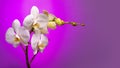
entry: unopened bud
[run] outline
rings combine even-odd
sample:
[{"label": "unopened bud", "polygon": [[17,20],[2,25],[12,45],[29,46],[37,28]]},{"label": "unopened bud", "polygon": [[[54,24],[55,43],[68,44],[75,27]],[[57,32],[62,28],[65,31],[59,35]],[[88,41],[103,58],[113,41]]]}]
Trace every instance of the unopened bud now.
[{"label": "unopened bud", "polygon": [[72,22],[70,23],[74,26],[77,26],[77,23],[76,22]]},{"label": "unopened bud", "polygon": [[59,18],[56,18],[55,21],[55,23],[59,25],[63,25],[64,23],[64,21]]},{"label": "unopened bud", "polygon": [[43,10],[43,13],[48,16],[49,13],[47,12],[49,11]]},{"label": "unopened bud", "polygon": [[48,22],[47,27],[52,29],[56,29],[56,23],[54,22]]},{"label": "unopened bud", "polygon": [[83,23],[79,24],[82,26],[85,26],[85,24]]}]

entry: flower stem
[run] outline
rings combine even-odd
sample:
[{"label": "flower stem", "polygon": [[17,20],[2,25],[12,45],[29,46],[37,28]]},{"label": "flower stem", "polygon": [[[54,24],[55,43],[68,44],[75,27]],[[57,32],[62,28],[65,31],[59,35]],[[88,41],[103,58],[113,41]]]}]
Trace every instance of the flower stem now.
[{"label": "flower stem", "polygon": [[28,55],[28,46],[26,46],[26,53],[25,51],[26,60],[27,68],[31,68],[30,65]]},{"label": "flower stem", "polygon": [[37,53],[37,54],[36,54],[31,58],[30,63],[31,64],[33,60],[34,60],[39,51],[38,49]]}]

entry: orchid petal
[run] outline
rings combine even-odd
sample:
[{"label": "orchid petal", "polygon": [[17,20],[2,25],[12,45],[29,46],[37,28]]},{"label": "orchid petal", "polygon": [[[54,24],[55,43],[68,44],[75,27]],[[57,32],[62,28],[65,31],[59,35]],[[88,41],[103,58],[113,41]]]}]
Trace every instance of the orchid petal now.
[{"label": "orchid petal", "polygon": [[36,54],[36,50],[38,49],[38,43],[40,38],[40,34],[33,34],[32,38],[31,39],[31,45],[33,50],[35,51],[34,54]]},{"label": "orchid petal", "polygon": [[14,41],[14,39],[15,33],[13,28],[8,28],[7,32],[6,33],[6,40],[7,42],[12,44]]},{"label": "orchid petal", "polygon": [[40,50],[40,52],[43,52],[45,48],[48,44],[48,39],[45,35],[41,34],[41,39],[39,41],[39,46],[38,46]]},{"label": "orchid petal", "polygon": [[23,22],[24,27],[28,29],[29,30],[33,29],[32,28],[32,24],[34,23],[34,19],[33,15],[30,15],[26,16]]},{"label": "orchid petal", "polygon": [[46,46],[48,43],[48,38],[43,34],[41,34],[41,42],[45,44]]},{"label": "orchid petal", "polygon": [[48,34],[48,28],[46,27],[42,28],[41,27],[40,32],[43,34]]},{"label": "orchid petal", "polygon": [[34,49],[33,53],[34,55],[37,54],[38,50],[37,48],[35,49]]},{"label": "orchid petal", "polygon": [[17,32],[17,31],[20,26],[20,21],[17,19],[15,19],[12,24],[12,26],[15,32]]},{"label": "orchid petal", "polygon": [[19,35],[21,39],[21,41],[24,45],[28,45],[28,42],[30,38],[30,34],[28,30],[23,27],[20,27],[19,30],[18,36]]},{"label": "orchid petal", "polygon": [[37,18],[36,16],[35,22],[39,23],[41,29],[42,28],[43,28],[47,26],[48,21],[48,17],[44,14],[39,14],[38,16],[37,14]]},{"label": "orchid petal", "polygon": [[35,6],[34,5],[31,9],[31,13],[33,16],[37,16],[39,13],[39,9]]},{"label": "orchid petal", "polygon": [[10,27],[10,29],[9,27],[6,33],[6,37],[5,35],[6,39],[6,41],[9,43],[14,45],[15,48],[19,43],[20,42],[16,42],[14,41],[16,37],[15,38],[15,33],[13,28]]}]

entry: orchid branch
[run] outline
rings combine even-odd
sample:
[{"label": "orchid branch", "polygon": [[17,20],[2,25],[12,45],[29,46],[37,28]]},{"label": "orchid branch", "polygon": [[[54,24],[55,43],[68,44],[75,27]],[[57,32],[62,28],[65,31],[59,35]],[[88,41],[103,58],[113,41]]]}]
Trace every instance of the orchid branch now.
[{"label": "orchid branch", "polygon": [[31,64],[37,55],[39,51],[38,49],[37,54],[33,55],[33,56],[30,61],[30,65]]},{"label": "orchid branch", "polygon": [[28,55],[28,46],[26,46],[26,54],[25,52],[26,59],[26,63],[28,68],[32,68],[30,66]]},{"label": "orchid branch", "polygon": [[[37,55],[39,51],[40,52],[43,53],[44,50],[48,44],[48,39],[46,35],[48,32],[49,34],[48,29],[48,28],[55,29],[56,29],[57,26],[61,26],[65,24],[69,24],[73,26],[78,26],[76,25],[85,26],[85,24],[84,23],[68,22],[64,21],[61,19],[52,14],[47,12],[48,11],[43,11],[43,13],[39,13],[39,9],[35,6],[34,5],[31,9],[30,14],[25,17],[23,21],[23,26],[21,26],[20,21],[17,19],[14,20],[12,24],[12,27],[8,28],[8,29],[5,36],[6,37],[6,41],[11,44],[16,45],[16,46],[20,44],[20,45],[22,49],[25,54],[26,61],[27,67],[27,68],[31,68],[31,64]],[[28,47],[30,44],[33,50],[35,50],[33,57],[32,57],[29,62]],[[28,45],[24,47],[23,45],[25,44],[25,45],[28,44]]]}]

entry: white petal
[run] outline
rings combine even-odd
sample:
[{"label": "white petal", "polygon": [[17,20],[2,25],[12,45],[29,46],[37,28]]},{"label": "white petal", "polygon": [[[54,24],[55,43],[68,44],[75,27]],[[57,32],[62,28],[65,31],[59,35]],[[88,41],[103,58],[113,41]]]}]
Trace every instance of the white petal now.
[{"label": "white petal", "polygon": [[39,14],[39,9],[35,6],[34,5],[31,9],[31,13],[34,17],[35,16]]},{"label": "white petal", "polygon": [[15,37],[15,33],[13,28],[8,28],[7,33],[6,31],[6,35],[5,38],[6,36],[6,41],[11,44],[15,45],[15,48],[19,43],[20,42],[16,42],[14,41]]},{"label": "white petal", "polygon": [[38,49],[34,49],[33,55],[34,53],[34,55],[37,54]]},{"label": "white petal", "polygon": [[40,52],[43,52],[45,48],[48,44],[48,39],[45,35],[41,34],[41,39],[39,41],[39,46]]},{"label": "white petal", "polygon": [[15,35],[14,30],[13,28],[8,28],[7,32],[6,33],[6,41],[9,43],[13,44]]},{"label": "white petal", "polygon": [[39,23],[40,24],[40,28],[43,28],[47,26],[48,21],[48,17],[44,14],[41,14],[37,15],[37,16],[35,20],[35,22]]},{"label": "white petal", "polygon": [[41,42],[46,46],[48,43],[48,39],[45,35],[41,34]]},{"label": "white petal", "polygon": [[[34,32],[35,34],[39,34],[40,35],[41,34],[40,29],[35,29]],[[40,39],[40,38],[39,37],[39,39]]]},{"label": "white petal", "polygon": [[30,34],[28,30],[23,27],[20,27],[19,29],[19,33],[18,34],[20,37],[22,43],[26,45],[27,45],[30,38]]},{"label": "white petal", "polygon": [[45,48],[40,48],[40,51],[42,54]]},{"label": "white petal", "polygon": [[46,27],[42,28],[34,30],[35,33],[38,34],[48,34],[48,29],[49,28]]},{"label": "white petal", "polygon": [[48,31],[47,27],[43,27],[45,28],[41,28],[40,31],[42,34],[47,34],[48,32]]},{"label": "white petal", "polygon": [[12,24],[12,26],[15,31],[16,32],[20,26],[20,21],[17,19],[15,19]]},{"label": "white petal", "polygon": [[14,43],[13,46],[14,47],[16,48],[17,47],[19,43]]},{"label": "white petal", "polygon": [[32,28],[32,24],[34,23],[34,19],[33,15],[30,15],[26,16],[23,22],[24,27],[28,29],[29,30],[33,29]]},{"label": "white petal", "polygon": [[32,38],[31,39],[31,45],[33,50],[36,50],[38,47],[38,43],[40,38],[40,34],[33,34]]}]

